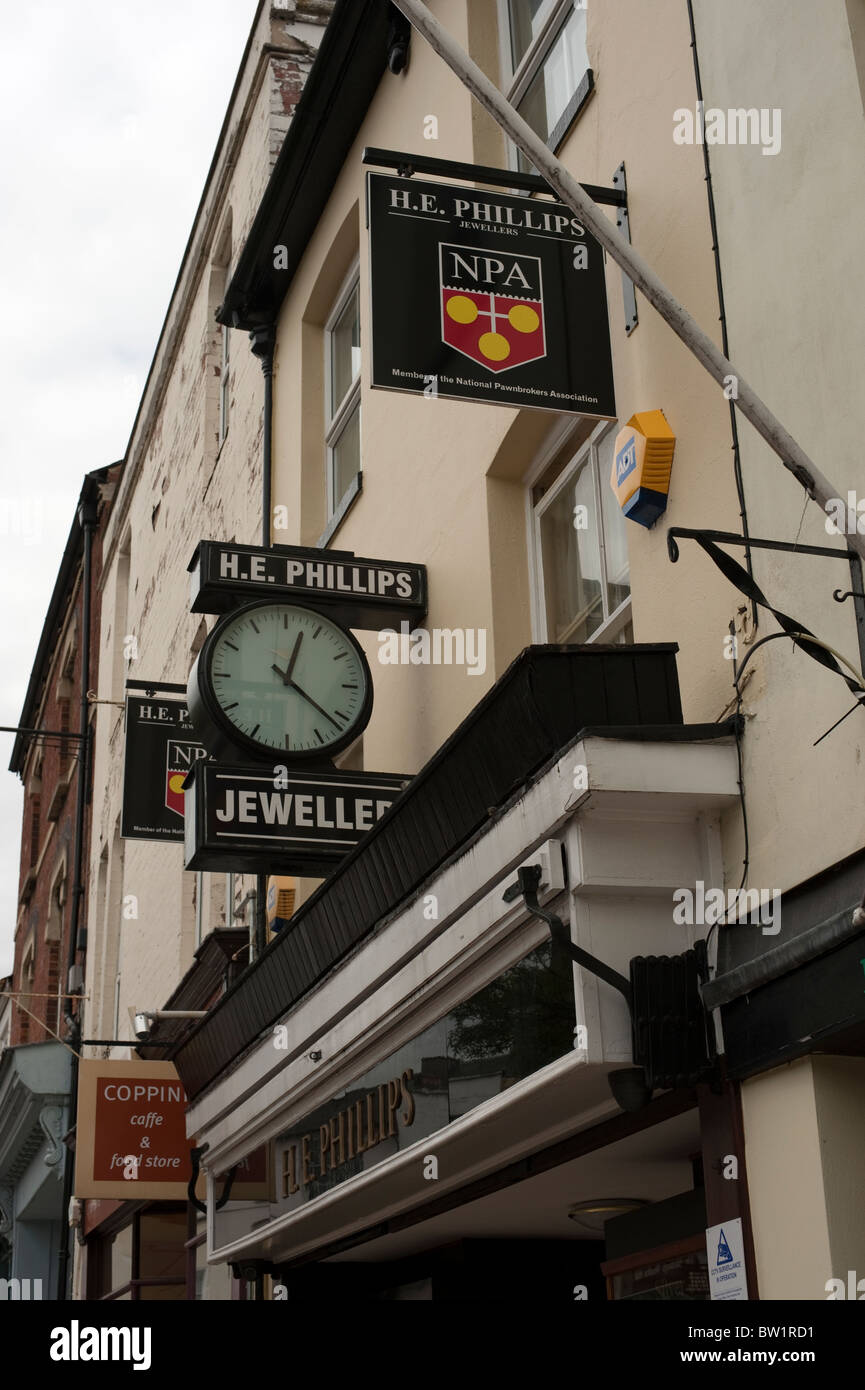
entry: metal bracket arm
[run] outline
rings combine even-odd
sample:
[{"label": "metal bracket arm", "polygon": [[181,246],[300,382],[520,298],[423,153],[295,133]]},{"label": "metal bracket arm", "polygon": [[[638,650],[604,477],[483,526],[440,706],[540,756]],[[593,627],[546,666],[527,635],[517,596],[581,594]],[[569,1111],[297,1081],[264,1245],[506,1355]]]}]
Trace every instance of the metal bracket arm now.
[{"label": "metal bracket arm", "polygon": [[529,912],[549,925],[552,938],[568,953],[574,962],[594,974],[623,995],[630,1011],[632,1003],[631,985],[628,979],[572,942],[569,929],[559,917],[541,907],[538,902],[537,891],[541,880],[542,870],[539,864],[519,868],[517,872],[517,882],[509,887],[502,896],[509,903],[522,896]]},{"label": "metal bracket arm", "polygon": [[[205,1144],[200,1147],[192,1147],[190,1153],[192,1168],[192,1172],[187,1189],[188,1201],[202,1214],[207,1215],[207,1204],[199,1199],[195,1194],[195,1189],[200,1171],[201,1156],[207,1151],[209,1146]],[[214,1202],[214,1209],[217,1211],[222,1209],[230,1199],[231,1191],[239,1165],[235,1165],[227,1174],[223,1188],[222,1195]]]}]

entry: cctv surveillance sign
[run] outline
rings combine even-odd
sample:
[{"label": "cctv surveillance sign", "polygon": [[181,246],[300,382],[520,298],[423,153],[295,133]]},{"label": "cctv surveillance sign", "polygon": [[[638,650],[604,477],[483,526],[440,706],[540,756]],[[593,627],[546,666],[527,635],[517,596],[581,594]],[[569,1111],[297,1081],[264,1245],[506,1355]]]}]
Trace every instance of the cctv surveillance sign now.
[{"label": "cctv surveillance sign", "polygon": [[615,411],[603,251],[568,208],[554,201],[370,173],[368,180],[373,336],[372,387],[521,407],[531,407],[613,419]]}]

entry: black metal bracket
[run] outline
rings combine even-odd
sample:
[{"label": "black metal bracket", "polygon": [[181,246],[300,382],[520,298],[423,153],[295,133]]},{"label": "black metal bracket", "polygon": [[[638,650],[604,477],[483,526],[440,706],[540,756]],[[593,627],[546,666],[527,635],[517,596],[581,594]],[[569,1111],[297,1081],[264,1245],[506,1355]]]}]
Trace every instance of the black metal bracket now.
[{"label": "black metal bracket", "polygon": [[[192,1172],[187,1189],[188,1201],[202,1214],[207,1215],[207,1204],[199,1199],[194,1192],[200,1172],[201,1157],[207,1150],[209,1145],[205,1144],[199,1147],[192,1147],[190,1153],[192,1168]],[[227,1174],[223,1188],[222,1195],[214,1202],[214,1210],[219,1211],[226,1205],[230,1198],[231,1191],[239,1165],[235,1165]]]},{"label": "black metal bracket", "polygon": [[608,1078],[611,1091],[618,1104],[627,1111],[637,1111],[648,1103],[655,1088],[674,1089],[695,1084],[713,1074],[715,1062],[706,1012],[698,988],[708,977],[706,941],[698,941],[692,949],[676,956],[634,957],[630,963],[630,980],[572,942],[569,929],[557,915],[541,908],[536,897],[543,870],[536,864],[517,869],[517,880],[502,895],[509,904],[522,897],[529,912],[549,925],[553,942],[564,950],[572,960],[620,992],[628,1005],[632,1034],[633,1067],[610,1073]]},{"label": "black metal bracket", "polygon": [[522,896],[530,913],[542,920],[549,926],[552,939],[564,949],[576,963],[589,971],[623,994],[630,1010],[632,1002],[630,982],[622,975],[572,942],[569,929],[559,917],[541,907],[537,898],[537,891],[541,880],[542,870],[540,864],[518,868],[516,883],[510,886],[503,895],[504,900],[510,903]]},{"label": "black metal bracket", "polygon": [[672,527],[667,530],[668,555],[673,564],[680,558],[677,538],[703,539],[707,541],[744,547],[815,556],[846,561],[849,566],[851,578],[851,589],[844,594],[837,588],[833,593],[833,598],[840,603],[849,597],[853,597],[860,664],[860,670],[865,670],[865,592],[861,559],[857,552],[825,546],[817,546],[743,536],[739,534],[696,528]]},{"label": "black metal bracket", "polygon": [[395,5],[391,4],[390,8],[388,32],[387,37],[388,67],[391,73],[398,74],[407,66],[410,48],[411,34],[411,25],[409,21]]},{"label": "black metal bracket", "polygon": [[[613,174],[613,182],[623,193],[623,201],[617,205],[617,226],[628,243],[631,244],[625,165],[623,160]],[[636,288],[632,279],[622,270],[622,280],[626,336],[630,335],[638,323],[638,314],[636,296]]]},{"label": "black metal bracket", "polygon": [[[507,170],[368,146],[363,152],[362,163],[397,170],[401,177],[411,177],[415,174],[429,174],[496,186],[521,191],[551,195],[560,201],[560,195],[540,176],[522,173],[516,170]],[[622,188],[611,188],[590,184],[580,184],[582,188],[595,203],[627,209],[627,195],[624,186],[624,167],[622,164]]]},{"label": "black metal bracket", "polygon": [[186,693],[187,685],[169,682],[157,682],[141,680],[129,679],[124,682],[127,690],[140,690],[150,695],[163,691],[168,692]]}]

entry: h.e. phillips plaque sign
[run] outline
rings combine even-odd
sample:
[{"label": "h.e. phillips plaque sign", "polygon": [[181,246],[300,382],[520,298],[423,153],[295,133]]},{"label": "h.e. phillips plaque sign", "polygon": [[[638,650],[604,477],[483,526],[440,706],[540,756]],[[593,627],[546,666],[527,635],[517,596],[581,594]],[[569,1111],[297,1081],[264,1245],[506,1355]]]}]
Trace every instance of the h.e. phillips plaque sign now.
[{"label": "h.e. phillips plaque sign", "polygon": [[275,545],[267,548],[201,540],[190,563],[191,581],[191,611],[221,614],[238,605],[260,598],[273,602],[292,597],[329,614],[349,628],[372,630],[391,625],[394,618],[421,619],[427,612],[427,582],[425,565],[361,558],[350,552]]}]

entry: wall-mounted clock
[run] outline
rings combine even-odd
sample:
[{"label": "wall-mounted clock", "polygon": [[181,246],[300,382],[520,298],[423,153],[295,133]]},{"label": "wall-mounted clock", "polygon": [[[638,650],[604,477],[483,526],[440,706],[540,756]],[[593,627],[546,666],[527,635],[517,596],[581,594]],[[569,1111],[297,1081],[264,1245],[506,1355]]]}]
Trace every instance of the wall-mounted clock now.
[{"label": "wall-mounted clock", "polygon": [[221,619],[206,639],[189,676],[188,695],[189,715],[203,743],[215,757],[253,756],[271,761],[324,761],[351,743],[365,729],[372,711],[372,681],[365,654],[353,635],[326,616],[297,603],[257,602],[234,610]]}]

